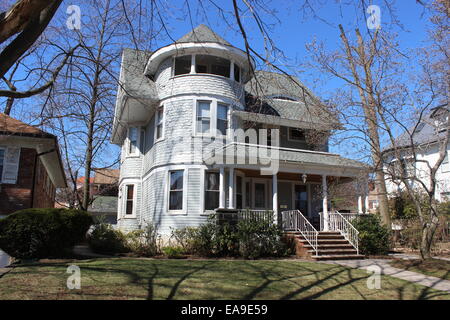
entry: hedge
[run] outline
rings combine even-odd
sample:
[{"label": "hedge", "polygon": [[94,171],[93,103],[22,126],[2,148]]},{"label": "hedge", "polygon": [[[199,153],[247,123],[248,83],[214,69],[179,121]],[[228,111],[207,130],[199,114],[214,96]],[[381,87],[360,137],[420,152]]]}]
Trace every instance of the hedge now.
[{"label": "hedge", "polygon": [[10,256],[21,259],[32,259],[52,257],[61,257],[66,255],[69,249],[77,243],[83,241],[89,228],[93,224],[93,219],[91,215],[85,211],[70,209],[64,209],[48,208],[46,209],[27,209],[18,211],[8,216],[4,219],[0,220],[0,248]]}]

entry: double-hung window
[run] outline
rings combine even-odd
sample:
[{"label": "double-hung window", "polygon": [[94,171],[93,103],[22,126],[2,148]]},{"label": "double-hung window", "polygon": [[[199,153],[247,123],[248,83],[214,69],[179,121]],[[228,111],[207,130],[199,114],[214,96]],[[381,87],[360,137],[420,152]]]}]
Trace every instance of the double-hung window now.
[{"label": "double-hung window", "polygon": [[136,127],[130,127],[129,130],[128,134],[129,136],[129,147],[128,152],[130,155],[135,154],[137,153],[138,137],[138,128]]},{"label": "double-hung window", "polygon": [[211,117],[211,102],[207,101],[198,101],[197,106],[197,125],[196,127],[197,133],[206,134],[210,133]]},{"label": "double-hung window", "polygon": [[217,172],[205,172],[205,210],[213,210],[219,207],[219,173]]},{"label": "double-hung window", "polygon": [[176,210],[178,211],[183,209],[183,180],[184,170],[174,170],[169,172],[169,210]]},{"label": "double-hung window", "polygon": [[158,140],[163,138],[164,122],[164,106],[160,106],[162,107],[159,107],[156,116],[156,127],[155,140]]},{"label": "double-hung window", "polygon": [[226,135],[226,133],[228,126],[228,105],[223,104],[218,102],[217,107],[217,133],[222,135]]},{"label": "double-hung window", "polygon": [[4,161],[5,153],[5,149],[0,149],[0,183],[2,180],[2,176],[4,164],[3,165]]},{"label": "double-hung window", "polygon": [[125,188],[126,193],[125,204],[125,214],[126,216],[130,216],[134,214],[134,185],[126,185]]}]

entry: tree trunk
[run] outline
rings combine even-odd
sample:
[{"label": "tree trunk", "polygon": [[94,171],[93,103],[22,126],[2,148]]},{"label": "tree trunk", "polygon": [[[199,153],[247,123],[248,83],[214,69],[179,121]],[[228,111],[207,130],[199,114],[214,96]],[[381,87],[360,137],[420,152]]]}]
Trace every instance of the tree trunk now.
[{"label": "tree trunk", "polygon": [[420,251],[421,259],[423,260],[432,258],[431,251],[434,235],[437,229],[439,221],[438,220],[437,216],[433,215],[432,219],[428,222],[425,221],[422,226],[422,231],[421,240]]}]

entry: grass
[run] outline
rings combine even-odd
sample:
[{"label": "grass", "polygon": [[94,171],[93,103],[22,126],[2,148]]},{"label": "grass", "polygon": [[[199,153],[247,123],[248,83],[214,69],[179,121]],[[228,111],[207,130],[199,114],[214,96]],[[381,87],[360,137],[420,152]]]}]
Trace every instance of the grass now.
[{"label": "grass", "polygon": [[427,275],[436,277],[447,280],[450,280],[450,261],[448,261],[437,259],[429,259],[424,261],[420,260],[402,260],[398,259],[400,260],[395,260],[390,264],[394,267],[420,273]]},{"label": "grass", "polygon": [[[107,259],[46,261],[28,265],[18,266],[0,278],[0,299],[183,299],[368,299],[450,299],[449,294],[386,276],[382,276],[381,290],[367,288],[368,273],[363,270],[351,269],[336,265],[288,260],[260,260],[256,261],[234,260],[172,260],[150,259],[115,258]],[[66,289],[67,267],[72,264],[78,265],[81,269],[81,290]]]}]

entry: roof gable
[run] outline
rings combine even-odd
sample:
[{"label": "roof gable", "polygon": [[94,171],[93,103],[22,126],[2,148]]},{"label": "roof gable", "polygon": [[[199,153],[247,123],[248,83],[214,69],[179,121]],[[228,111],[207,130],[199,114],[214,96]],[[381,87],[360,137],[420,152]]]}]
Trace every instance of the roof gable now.
[{"label": "roof gable", "polygon": [[0,113],[0,132],[14,135],[33,136],[47,138],[54,138],[54,135],[47,133],[36,127],[27,124],[19,120],[15,119],[4,113]]}]

